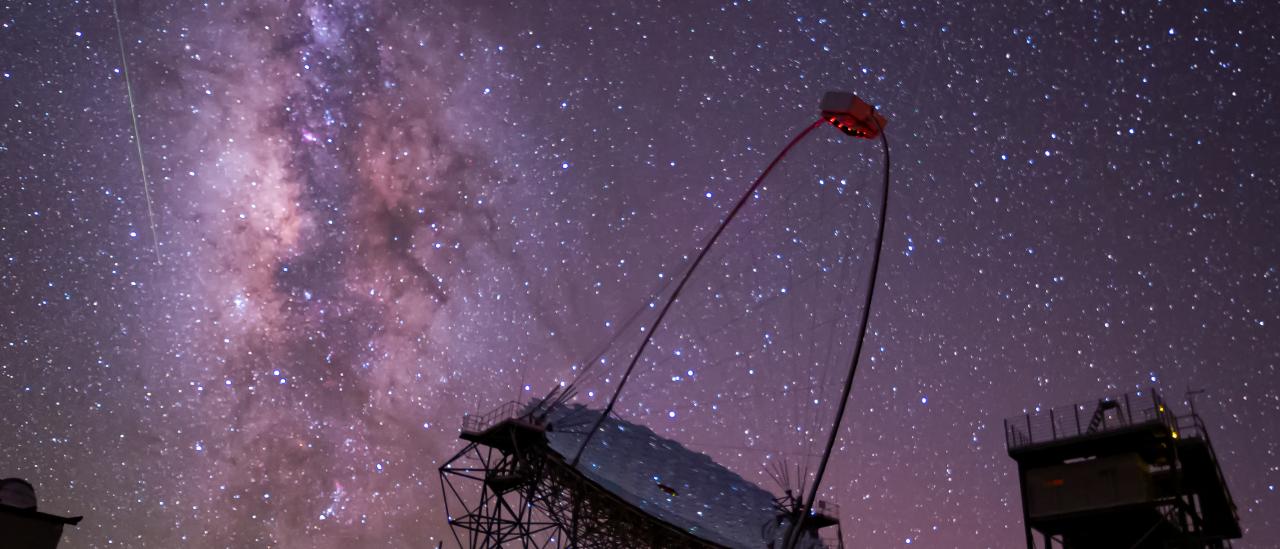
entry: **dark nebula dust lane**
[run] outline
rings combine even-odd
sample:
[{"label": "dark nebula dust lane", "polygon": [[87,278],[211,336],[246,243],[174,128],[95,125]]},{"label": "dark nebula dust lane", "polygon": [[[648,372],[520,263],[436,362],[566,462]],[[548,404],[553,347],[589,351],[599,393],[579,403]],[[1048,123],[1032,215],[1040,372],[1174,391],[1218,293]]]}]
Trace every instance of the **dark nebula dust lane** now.
[{"label": "dark nebula dust lane", "polygon": [[[1178,399],[1188,387],[1208,390],[1196,404],[1210,424],[1247,533],[1240,547],[1265,547],[1280,534],[1280,381],[1280,162],[1276,95],[1279,13],[1266,3],[1030,5],[789,2],[534,4],[386,1],[178,3],[121,0],[119,8],[162,261],[155,262],[111,3],[16,2],[0,7],[0,391],[0,476],[30,479],[46,512],[87,516],[63,538],[66,547],[431,547],[449,536],[436,468],[456,450],[460,414],[546,392],[616,335],[617,343],[576,400],[600,408],[640,332],[627,318],[685,268],[691,254],[788,137],[813,120],[823,90],[851,90],[880,106],[894,147],[894,191],[869,345],[823,494],[841,503],[845,541],[855,546],[1005,547],[1022,538],[1014,463],[1005,456],[1001,419],[1024,410],[1153,386]],[[832,411],[865,283],[880,164],[878,148],[822,128],[780,166],[691,284],[618,404],[621,415],[708,454],[767,489],[770,462],[813,463]]]}]

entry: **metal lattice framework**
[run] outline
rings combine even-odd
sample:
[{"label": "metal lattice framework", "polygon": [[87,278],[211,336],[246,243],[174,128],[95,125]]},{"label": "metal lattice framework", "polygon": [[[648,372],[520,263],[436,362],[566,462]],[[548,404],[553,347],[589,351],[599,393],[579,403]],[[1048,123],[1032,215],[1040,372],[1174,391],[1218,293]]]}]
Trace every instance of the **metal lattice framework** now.
[{"label": "metal lattice framework", "polygon": [[586,477],[547,445],[544,426],[527,416],[509,418],[481,430],[464,430],[461,437],[470,443],[439,469],[448,517],[455,539],[460,546],[474,548],[495,548],[499,547],[601,549],[624,548],[723,548],[655,518]]},{"label": "metal lattice framework", "polygon": [[[1204,424],[1192,406],[1191,414],[1177,415],[1155,389],[1041,410],[1004,421],[1009,455],[1017,461],[1027,547],[1223,548],[1242,535],[1237,510]],[[1115,478],[1123,472],[1124,482],[1099,483],[1092,478]],[[1137,463],[1137,474],[1123,463]],[[1041,533],[1041,543],[1035,543],[1035,531]]]}]

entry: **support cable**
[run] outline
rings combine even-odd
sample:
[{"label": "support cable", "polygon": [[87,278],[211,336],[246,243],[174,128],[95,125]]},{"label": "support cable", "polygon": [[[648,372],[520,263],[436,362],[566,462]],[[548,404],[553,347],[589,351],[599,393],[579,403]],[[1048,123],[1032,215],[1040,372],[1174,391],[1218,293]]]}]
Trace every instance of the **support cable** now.
[{"label": "support cable", "polygon": [[649,298],[639,307],[633,313],[619,328],[599,349],[590,360],[586,361],[584,366],[568,385],[568,389],[576,389],[579,383],[583,381],[595,365],[600,362],[618,340],[629,333],[630,327],[648,310],[654,307],[677,277],[672,277],[662,283],[658,284],[654,291],[649,294]]},{"label": "support cable", "polygon": [[873,110],[868,118],[875,123],[880,134],[884,155],[884,174],[875,250],[870,270],[870,282],[862,314],[860,334],[854,346],[853,355],[843,387],[842,394],[831,430],[829,432],[827,443],[807,498],[802,503],[802,511],[792,528],[784,548],[794,549],[799,539],[801,528],[806,518],[810,514],[836,441],[852,387],[869,323],[871,308],[876,287],[879,264],[885,231],[890,184],[890,148],[884,131]]},{"label": "support cable", "polygon": [[606,418],[610,415],[621,392],[657,329],[672,306],[677,300],[682,290],[708,252],[733,219],[755,193],[761,184],[772,170],[789,152],[796,144],[820,125],[826,123],[822,118],[811,124],[793,138],[770,163],[741,197],[699,252],[647,331],[646,335],[625,371],[606,408],[586,435],[570,465],[576,468],[585,449]]},{"label": "support cable", "polygon": [[[601,364],[604,357],[623,336],[629,335],[630,328],[646,311],[657,308],[658,302],[662,301],[672,287],[682,278],[689,268],[690,255],[686,254],[681,257],[685,262],[673,276],[665,277],[665,281],[656,285],[648,295],[648,299],[639,307],[634,312],[618,330],[604,342],[590,360],[583,362],[584,366],[550,406],[555,407],[573,397],[580,384],[587,379],[596,365]],[[748,312],[734,318],[724,326],[709,334],[701,334],[704,340],[709,340],[711,335],[717,335],[733,328],[732,324],[751,316],[753,312],[748,306]],[[784,193],[780,199],[781,203],[788,203],[806,187],[799,186]],[[814,272],[800,277],[802,285],[811,278],[820,279],[821,269],[815,269]],[[753,304],[758,307],[786,296],[784,294],[766,298]],[[667,363],[669,358],[653,365],[657,367]],[[820,219],[826,219],[825,214],[820,214]],[[827,203],[823,201],[823,213]],[[830,334],[834,337],[834,328]]]}]

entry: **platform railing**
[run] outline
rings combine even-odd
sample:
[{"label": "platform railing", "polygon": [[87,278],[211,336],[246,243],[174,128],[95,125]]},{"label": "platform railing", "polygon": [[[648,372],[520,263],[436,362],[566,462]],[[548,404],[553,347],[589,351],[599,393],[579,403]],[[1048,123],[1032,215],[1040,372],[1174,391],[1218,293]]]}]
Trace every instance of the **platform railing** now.
[{"label": "platform railing", "polygon": [[462,431],[476,433],[484,431],[505,420],[519,417],[527,408],[528,404],[513,400],[504,403],[493,409],[482,414],[464,414],[462,421]]},{"label": "platform railing", "polygon": [[1176,425],[1176,429],[1180,437],[1191,438],[1207,438],[1207,430],[1203,422],[1199,416],[1195,414],[1187,414],[1177,418]]},{"label": "platform railing", "polygon": [[1153,422],[1163,423],[1175,432],[1178,428],[1176,416],[1167,407],[1162,397],[1154,390],[1132,392],[1091,401],[1048,408],[1041,408],[1004,420],[1007,449],[1014,449],[1059,440],[1100,433]]}]

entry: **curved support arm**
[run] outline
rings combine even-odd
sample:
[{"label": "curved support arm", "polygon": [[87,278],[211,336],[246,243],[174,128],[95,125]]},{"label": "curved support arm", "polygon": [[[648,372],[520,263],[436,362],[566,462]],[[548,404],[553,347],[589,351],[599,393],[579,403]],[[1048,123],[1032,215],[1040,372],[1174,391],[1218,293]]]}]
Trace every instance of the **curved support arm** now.
[{"label": "curved support arm", "polygon": [[730,212],[717,228],[708,241],[701,249],[689,268],[664,304],[654,322],[650,325],[642,342],[630,362],[604,411],[587,434],[570,464],[576,468],[585,449],[604,421],[612,411],[621,392],[658,327],[703,259],[730,223],[753,195],[771,171],[795,145],[821,124],[825,123],[824,119],[819,119],[797,134],[770,163],[741,197]]},{"label": "curved support arm", "polygon": [[867,296],[862,313],[861,330],[853,351],[853,357],[847,373],[837,411],[822,457],[807,498],[803,502],[801,512],[789,534],[784,549],[793,549],[798,541],[803,523],[810,513],[835,444],[851,391],[868,327],[871,308],[877,283],[877,278],[886,224],[890,177],[890,154],[888,142],[881,123],[875,116],[871,117],[879,131],[884,154],[884,171],[878,228],[875,249],[870,270],[870,278]]}]

